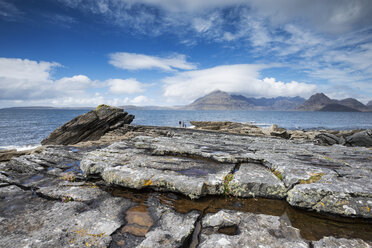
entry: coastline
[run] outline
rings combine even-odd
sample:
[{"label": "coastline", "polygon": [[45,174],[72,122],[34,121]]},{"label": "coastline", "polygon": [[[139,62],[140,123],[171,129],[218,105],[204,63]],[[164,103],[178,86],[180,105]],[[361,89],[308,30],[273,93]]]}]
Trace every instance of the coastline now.
[{"label": "coastline", "polygon": [[[63,247],[67,245],[109,247],[113,244],[120,246],[123,242],[132,246],[155,246],[166,243],[171,247],[189,246],[193,242],[202,247],[222,239],[232,245],[247,244],[260,240],[260,245],[273,246],[279,242],[287,247],[330,246],[335,244],[361,247],[372,244],[372,187],[370,183],[372,149],[362,147],[348,147],[340,145],[326,146],[315,145],[309,140],[296,140],[273,135],[272,132],[288,132],[274,127],[265,137],[219,131],[137,125],[130,124],[134,117],[115,108],[103,106],[73,120],[58,128],[42,141],[43,146],[27,154],[12,157],[8,162],[0,163],[0,195],[9,200],[0,203],[4,227],[0,239],[3,244],[18,244],[34,246],[48,242],[56,247]],[[5,228],[11,225],[25,234],[11,233]],[[236,126],[243,130],[248,127],[229,122],[229,127]],[[36,218],[43,224],[30,224]],[[174,224],[183,228],[174,231]],[[343,223],[335,229],[333,223]],[[107,130],[102,133],[102,125]],[[273,223],[269,228],[265,223]]]}]

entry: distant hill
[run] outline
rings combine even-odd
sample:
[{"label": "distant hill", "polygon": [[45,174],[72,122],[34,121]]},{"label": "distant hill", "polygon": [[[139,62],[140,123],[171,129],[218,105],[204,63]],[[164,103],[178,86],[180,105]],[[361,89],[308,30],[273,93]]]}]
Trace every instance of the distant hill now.
[{"label": "distant hill", "polygon": [[124,109],[125,110],[175,110],[181,108],[177,106],[172,107],[154,106],[141,106],[129,105],[125,105],[123,106],[119,106],[119,107]]},{"label": "distant hill", "polygon": [[313,95],[301,105],[297,108],[298,110],[307,111],[344,111],[348,112],[367,111],[371,111],[372,109],[368,107],[354,98],[349,98],[341,100],[337,100],[329,98],[329,97],[322,93],[318,93]]},{"label": "distant hill", "polygon": [[326,95],[322,93],[318,93],[313,95],[301,105],[298,108],[298,110],[310,111],[314,111],[319,110],[325,106],[329,104],[336,104],[336,101],[333,100],[326,96]]},{"label": "distant hill", "polygon": [[248,98],[244,96],[240,95],[231,95],[225,92],[217,90],[210,93],[202,97],[197,99],[192,103],[184,107],[184,109],[197,110],[289,110],[294,109],[305,101],[305,99],[298,97],[288,97],[266,98]]},{"label": "distant hill", "polygon": [[367,106],[357,100],[353,98],[346,98],[348,99],[344,99],[337,102],[340,104],[354,109],[361,111],[365,111],[369,108]]},{"label": "distant hill", "polygon": [[365,106],[372,107],[372,100],[370,101],[366,104],[367,105]]},{"label": "distant hill", "polygon": [[234,97],[227,93],[222,91],[213,91],[213,92],[195,100],[194,102],[184,107],[185,109],[196,110],[239,110],[252,109],[253,105],[243,99],[240,99],[240,96]]},{"label": "distant hill", "polygon": [[343,105],[339,104],[329,104],[317,111],[334,112],[360,112],[359,110]]},{"label": "distant hill", "polygon": [[30,110],[35,109],[35,110],[52,109],[57,109],[74,110],[91,110],[96,108],[94,107],[60,107],[42,106],[19,106],[21,107],[17,107],[1,108],[4,109],[26,109]]}]

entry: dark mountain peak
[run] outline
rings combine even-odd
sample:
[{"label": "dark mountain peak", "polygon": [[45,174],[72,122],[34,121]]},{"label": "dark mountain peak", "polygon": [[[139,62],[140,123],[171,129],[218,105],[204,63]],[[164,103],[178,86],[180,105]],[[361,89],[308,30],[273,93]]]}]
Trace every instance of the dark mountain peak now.
[{"label": "dark mountain peak", "polygon": [[352,108],[361,110],[366,109],[366,106],[364,104],[353,98],[345,98],[347,99],[340,100],[339,103],[345,106]]},{"label": "dark mountain peak", "polygon": [[228,93],[220,90],[215,90],[213,91],[208,94],[204,96],[207,97],[205,96],[219,95],[225,95],[226,97],[226,95],[230,96]]},{"label": "dark mountain peak", "polygon": [[313,111],[365,111],[369,111],[369,108],[365,105],[357,100],[353,98],[348,98],[341,100],[330,99],[330,98],[323,93],[318,93],[313,95],[307,100],[307,101],[298,108],[298,110]]},{"label": "dark mountain peak", "polygon": [[336,103],[335,101],[331,99],[323,93],[317,93],[313,95],[301,105],[297,108],[300,110],[310,111],[314,111],[322,109],[325,105]]},{"label": "dark mountain peak", "polygon": [[204,110],[236,110],[249,109],[251,105],[247,102],[241,100],[235,99],[229,94],[226,92],[220,90],[216,90],[202,97],[195,100],[194,102],[187,106],[187,109]]},{"label": "dark mountain peak", "polygon": [[325,103],[333,101],[327,96],[323,93],[317,93],[313,95],[309,98],[308,102],[309,101],[323,102]]},{"label": "dark mountain peak", "polygon": [[365,106],[372,107],[372,100],[370,101],[366,104],[367,105]]}]

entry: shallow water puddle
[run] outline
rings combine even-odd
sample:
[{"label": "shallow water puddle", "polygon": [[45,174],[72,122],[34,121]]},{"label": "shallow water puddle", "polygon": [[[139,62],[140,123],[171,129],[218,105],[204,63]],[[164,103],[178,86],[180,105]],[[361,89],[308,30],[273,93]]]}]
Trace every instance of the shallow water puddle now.
[{"label": "shallow water puddle", "polygon": [[81,161],[78,160],[74,161],[70,163],[65,164],[64,172],[70,172],[79,174],[83,174],[82,170],[80,168],[80,162]]},{"label": "shallow water puddle", "polygon": [[[303,238],[309,240],[318,240],[327,236],[333,236],[339,238],[359,238],[365,240],[372,240],[372,220],[340,217],[325,215],[314,212],[310,212],[291,207],[288,203],[282,200],[255,198],[240,198],[212,196],[207,196],[197,200],[192,200],[179,194],[169,193],[161,193],[150,191],[140,191],[123,188],[112,187],[104,189],[111,192],[113,196],[127,198],[139,204],[127,211],[126,215],[127,225],[123,228],[133,234],[137,231],[144,235],[151,227],[154,224],[150,214],[147,210],[147,206],[146,201],[150,196],[155,197],[163,204],[168,206],[180,213],[187,213],[193,210],[198,210],[204,214],[211,213],[215,213],[223,209],[277,216],[280,216],[283,221],[287,221],[294,227],[298,228]],[[232,234],[238,230],[221,230],[221,233],[227,233]],[[139,230],[134,230],[134,227],[139,228]]]},{"label": "shallow water puddle", "polygon": [[136,236],[145,236],[145,235],[149,230],[154,223],[153,222],[152,218],[147,210],[147,208],[144,204],[140,204],[129,209],[126,213],[126,218],[125,216],[126,222],[127,224],[123,227],[122,228],[121,232],[126,232],[132,234]]},{"label": "shallow water puddle", "polygon": [[189,176],[205,176],[211,173],[211,171],[209,170],[204,169],[200,168],[191,168],[193,169],[189,169],[176,171],[178,173]]}]

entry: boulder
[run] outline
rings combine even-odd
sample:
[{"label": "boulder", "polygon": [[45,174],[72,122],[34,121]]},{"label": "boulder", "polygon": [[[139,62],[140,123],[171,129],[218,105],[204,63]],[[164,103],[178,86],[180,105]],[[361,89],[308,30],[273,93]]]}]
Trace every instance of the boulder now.
[{"label": "boulder", "polygon": [[134,115],[130,115],[122,109],[105,105],[99,105],[96,109],[89,112],[83,115],[79,116],[68,122],[63,125],[52,132],[46,139],[42,140],[42,145],[70,145],[85,141],[93,140],[97,140],[107,132],[122,126],[125,124],[129,124],[134,120]]},{"label": "boulder", "polygon": [[285,139],[289,139],[290,137],[290,136],[287,131],[286,129],[278,127],[278,125],[274,124],[268,129],[268,131],[271,136],[280,137]]},{"label": "boulder", "polygon": [[342,144],[345,142],[344,139],[341,138],[333,134],[327,133],[322,133],[315,136],[314,142],[319,145],[327,145]]},{"label": "boulder", "polygon": [[372,147],[372,129],[371,129],[360,132],[358,132],[350,136],[346,137],[346,145],[353,146]]}]

